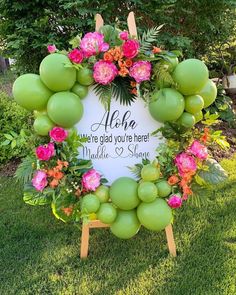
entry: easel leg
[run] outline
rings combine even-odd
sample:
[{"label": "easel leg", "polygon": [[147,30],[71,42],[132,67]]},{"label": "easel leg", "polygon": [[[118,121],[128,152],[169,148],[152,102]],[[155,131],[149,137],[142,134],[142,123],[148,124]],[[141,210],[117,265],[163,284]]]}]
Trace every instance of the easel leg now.
[{"label": "easel leg", "polygon": [[177,256],[176,251],[176,246],[175,244],[173,232],[172,225],[170,225],[172,224],[168,225],[165,229],[167,240],[168,248],[171,256],[175,257]]},{"label": "easel leg", "polygon": [[82,228],[81,245],[80,258],[87,258],[88,254],[89,242],[89,224],[87,223],[88,224],[83,223]]}]

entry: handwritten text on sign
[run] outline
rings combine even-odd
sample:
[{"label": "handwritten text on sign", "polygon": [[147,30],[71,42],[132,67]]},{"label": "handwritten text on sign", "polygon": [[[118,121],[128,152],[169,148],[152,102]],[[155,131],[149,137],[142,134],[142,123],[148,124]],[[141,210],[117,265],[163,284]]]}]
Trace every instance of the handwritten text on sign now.
[{"label": "handwritten text on sign", "polygon": [[157,137],[150,136],[153,131],[160,127],[159,123],[152,119],[143,101],[139,99],[130,106],[124,106],[113,100],[110,111],[106,111],[94,92],[90,91],[89,95],[82,101],[84,106],[84,114],[82,119],[77,125],[78,132],[89,139],[80,150],[80,157],[86,159],[92,159],[94,168],[100,172],[111,182],[121,176],[133,176],[127,167],[135,164],[141,162],[142,158],[154,159],[156,154],[156,148],[160,142]]}]

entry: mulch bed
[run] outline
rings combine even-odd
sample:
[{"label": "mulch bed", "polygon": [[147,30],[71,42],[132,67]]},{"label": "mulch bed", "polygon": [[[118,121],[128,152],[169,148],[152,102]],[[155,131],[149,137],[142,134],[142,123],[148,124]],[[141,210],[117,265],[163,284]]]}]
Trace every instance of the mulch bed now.
[{"label": "mulch bed", "polygon": [[6,176],[10,177],[13,176],[17,168],[21,161],[21,159],[14,159],[12,160],[7,163],[2,167],[0,169],[0,177],[2,176]]}]

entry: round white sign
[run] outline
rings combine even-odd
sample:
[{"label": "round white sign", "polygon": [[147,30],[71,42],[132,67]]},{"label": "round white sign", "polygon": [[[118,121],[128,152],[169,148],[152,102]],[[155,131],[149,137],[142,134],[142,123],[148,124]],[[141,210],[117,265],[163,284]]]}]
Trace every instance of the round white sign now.
[{"label": "round white sign", "polygon": [[84,107],[84,114],[81,120],[76,126],[79,134],[88,138],[88,140],[83,147],[78,149],[80,153],[79,157],[85,159],[91,159],[94,168],[102,174],[110,183],[116,179],[123,176],[134,177],[128,167],[133,166],[137,163],[139,163],[144,159],[154,160],[156,153],[156,149],[161,141],[157,137],[151,136],[151,133],[163,125],[154,120],[151,116],[143,100],[139,98],[129,106],[125,106],[114,100],[111,103],[110,111],[107,112],[92,89],[87,96],[82,102]]}]

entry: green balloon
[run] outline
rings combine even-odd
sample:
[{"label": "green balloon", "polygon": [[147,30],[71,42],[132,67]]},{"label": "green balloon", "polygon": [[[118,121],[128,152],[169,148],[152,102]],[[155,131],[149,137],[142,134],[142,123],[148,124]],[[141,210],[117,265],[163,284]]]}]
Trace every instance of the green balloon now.
[{"label": "green balloon", "polygon": [[112,233],[119,238],[124,239],[128,239],[132,237],[139,231],[140,227],[140,223],[138,219],[136,214],[136,210],[122,211],[124,210],[118,210],[116,220],[112,223],[110,228]]},{"label": "green balloon", "polygon": [[66,92],[59,92],[51,96],[51,98],[49,99],[47,107],[48,115],[52,121],[56,123],[56,124],[65,128],[70,128],[78,122],[81,118],[83,114],[83,106],[78,96],[73,93],[64,91]]},{"label": "green balloon", "polygon": [[179,63],[178,58],[175,56],[172,57],[170,56],[165,57],[169,60],[168,61],[166,60],[162,60],[161,63],[168,66],[168,70],[169,72],[173,72],[176,67]]},{"label": "green balloon", "polygon": [[178,123],[187,128],[192,128],[195,124],[196,123],[194,115],[187,112],[184,112],[178,120]]},{"label": "green balloon", "polygon": [[32,113],[34,113],[34,118],[35,118],[39,117],[43,115],[47,115],[47,110],[37,111],[36,110]]},{"label": "green balloon", "polygon": [[64,91],[68,90],[72,88],[76,80],[76,69],[73,67],[71,62],[67,56],[63,54],[55,53],[47,56],[43,59],[40,65],[39,71],[40,73],[40,77],[44,84],[50,89],[56,92],[59,91]]},{"label": "green balloon", "polygon": [[194,115],[195,119],[195,123],[196,123],[200,122],[203,118],[203,114],[201,110],[200,112],[195,113]]},{"label": "green balloon", "polygon": [[141,178],[145,181],[154,181],[158,179],[160,175],[160,169],[151,164],[148,164],[144,165],[141,171]]},{"label": "green balloon", "polygon": [[166,180],[163,180],[159,181],[156,185],[156,186],[158,190],[158,196],[161,197],[165,198],[165,197],[169,196],[172,190],[172,188]]},{"label": "green balloon", "polygon": [[87,213],[93,213],[97,212],[100,206],[100,202],[96,195],[92,194],[88,194],[84,196],[82,200],[82,211],[85,211]]},{"label": "green balloon", "polygon": [[172,213],[171,209],[166,202],[166,201],[160,198],[156,198],[153,202],[149,203],[144,203],[144,202],[139,205],[137,209],[137,215],[140,222],[143,226],[150,230],[157,231],[163,230],[163,229],[171,223],[172,217]]},{"label": "green balloon", "polygon": [[139,184],[138,191],[138,196],[141,201],[146,202],[151,202],[155,200],[157,196],[157,188],[154,183],[150,182],[143,182]]},{"label": "green balloon", "polygon": [[213,81],[209,79],[204,86],[199,92],[198,94],[203,97],[204,103],[204,108],[205,108],[211,105],[215,100],[217,96],[217,89],[216,85]]},{"label": "green balloon", "polygon": [[181,93],[180,93],[174,89],[168,88],[163,88],[153,94],[153,100],[149,105],[149,111],[152,117],[156,120],[160,122],[170,121],[174,121],[178,119],[180,117],[184,110],[185,104],[184,98]]},{"label": "green balloon", "polygon": [[43,110],[46,108],[48,100],[53,93],[44,85],[40,79],[40,76],[35,74],[24,74],[16,79],[13,85],[13,95],[17,103],[21,106],[29,110]]},{"label": "green balloon", "polygon": [[78,95],[80,99],[82,99],[86,97],[88,93],[88,87],[83,85],[80,85],[80,84],[76,82],[72,88],[71,91],[77,95]]},{"label": "green balloon", "polygon": [[111,186],[110,191],[110,196],[113,203],[119,208],[123,210],[129,210],[133,209],[138,206],[140,202],[138,196],[138,185],[136,181],[131,178],[127,177],[121,177],[114,181]]},{"label": "green balloon", "polygon": [[102,185],[98,187],[94,193],[99,199],[101,203],[106,203],[109,199],[109,187],[105,186],[106,185]]},{"label": "green balloon", "polygon": [[188,59],[178,64],[173,73],[173,77],[174,81],[178,84],[178,89],[182,94],[187,95],[191,95],[199,93],[199,92],[203,87],[206,83],[209,77],[209,73],[207,68],[205,64],[201,61],[197,59]]},{"label": "green balloon", "polygon": [[87,86],[91,85],[94,81],[93,77],[93,73],[92,70],[91,70],[87,68],[83,68],[77,71],[77,81],[82,85]]},{"label": "green balloon", "polygon": [[99,220],[106,224],[110,224],[114,222],[117,216],[117,209],[110,203],[102,203],[97,213],[97,216]]},{"label": "green balloon", "polygon": [[204,102],[203,98],[199,95],[190,95],[192,96],[187,96],[185,99],[185,110],[190,113],[193,114],[194,114],[202,110],[204,106]]},{"label": "green balloon", "polygon": [[49,118],[47,115],[43,114],[43,115],[37,117],[34,122],[33,127],[35,131],[38,135],[44,136],[48,135],[49,132],[55,125]]}]

